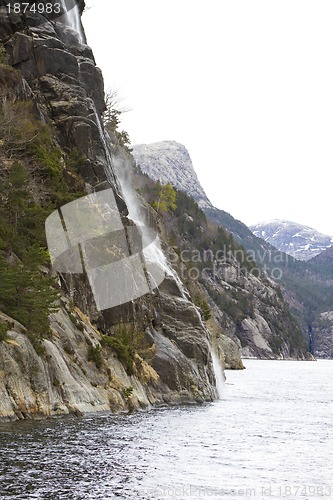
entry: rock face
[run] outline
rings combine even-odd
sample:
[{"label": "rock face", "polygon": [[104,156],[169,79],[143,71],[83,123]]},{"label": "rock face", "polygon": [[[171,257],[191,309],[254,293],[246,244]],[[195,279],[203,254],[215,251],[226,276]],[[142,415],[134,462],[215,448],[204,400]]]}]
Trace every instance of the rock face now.
[{"label": "rock face", "polygon": [[254,225],[250,227],[255,236],[261,238],[283,252],[297,259],[306,261],[314,257],[333,245],[333,237],[326,235],[320,233],[313,228],[292,222],[283,220],[272,220]]},{"label": "rock face", "polygon": [[[179,312],[190,310],[196,324],[194,328],[197,344],[193,341],[193,331],[181,321],[172,326],[173,340],[170,336],[171,327],[166,326],[170,331],[167,335],[158,330],[150,332],[152,340],[152,361],[150,365],[137,355],[135,362],[134,374],[128,375],[123,366],[112,349],[101,349],[101,358],[98,364],[89,357],[89,352],[101,346],[101,335],[90,323],[88,319],[79,309],[75,309],[69,317],[67,306],[51,316],[52,339],[44,341],[45,352],[42,356],[37,354],[22,326],[17,325],[9,331],[7,340],[0,343],[0,421],[12,420],[26,418],[39,418],[50,416],[112,410],[113,411],[125,411],[148,408],[152,405],[169,403],[178,404],[214,398],[214,377],[209,367],[208,358],[209,354],[206,339],[202,337],[201,325],[194,307],[189,308],[187,303],[183,303]],[[1,315],[0,320],[10,320]],[[176,338],[181,329],[181,339]],[[175,304],[171,304],[170,308],[176,308]],[[205,388],[201,383],[205,379]]]},{"label": "rock face", "polygon": [[135,145],[133,147],[133,155],[140,169],[155,181],[159,181],[163,184],[170,183],[177,189],[189,193],[201,208],[210,207],[212,206],[205,193],[197,177],[189,154],[185,146],[175,141],[163,141],[159,143]]},{"label": "rock face", "polygon": [[[172,272],[160,291],[153,291],[134,301],[102,312],[97,312],[87,280],[78,274],[61,276],[64,306],[51,317],[52,337],[43,341],[43,353],[37,354],[23,327],[3,314],[0,319],[9,329],[7,340],[0,342],[0,416],[6,419],[25,418],[111,409],[115,411],[144,407],[154,404],[212,400],[217,396],[210,347],[211,336],[198,311],[190,299],[180,288],[177,280]],[[103,78],[95,63],[91,50],[70,26],[59,18],[54,20],[8,13],[2,0],[0,6],[0,37],[6,49],[9,63],[21,73],[27,95],[31,97],[41,119],[53,128],[57,145],[65,152],[77,150],[85,159],[78,169],[89,193],[112,187],[124,227],[134,224],[129,219],[122,188],[114,168],[112,157],[101,122],[101,114],[104,108]],[[102,335],[113,335],[116,330],[122,327],[141,332],[149,347],[145,361],[136,356],[134,371],[129,376],[112,349],[101,345]],[[74,312],[68,306],[69,297],[77,306]],[[85,3],[80,1],[81,10]]]},{"label": "rock face", "polygon": [[[316,315],[312,325],[310,324],[310,329],[312,328],[313,347],[315,356],[319,358],[329,359],[333,359],[333,318],[332,305],[326,302],[323,304],[319,302],[319,311]],[[320,279],[324,281],[330,292],[330,297],[332,297],[333,279],[333,245],[327,249],[311,259],[308,263],[316,269]],[[318,288],[318,278],[315,286]]]},{"label": "rock face", "polygon": [[[290,358],[303,359],[308,359],[307,350],[300,330],[295,320],[289,312],[283,299],[282,295],[274,281],[262,275],[258,276],[240,265],[236,258],[230,254],[222,266],[218,266],[213,270],[207,270],[202,277],[203,286],[207,290],[214,315],[224,334],[239,346],[242,357],[252,357],[262,359],[286,359]],[[225,345],[224,350],[232,356],[232,347],[230,352]]]}]

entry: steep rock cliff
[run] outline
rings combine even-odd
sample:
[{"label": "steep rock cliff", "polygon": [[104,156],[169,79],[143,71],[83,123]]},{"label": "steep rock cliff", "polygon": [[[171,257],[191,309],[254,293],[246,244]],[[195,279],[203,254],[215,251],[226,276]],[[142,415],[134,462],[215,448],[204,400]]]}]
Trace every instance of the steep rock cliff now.
[{"label": "steep rock cliff", "polygon": [[[11,318],[1,314],[1,323],[8,328],[7,340],[0,342],[0,416],[9,419],[102,410],[145,407],[151,404],[212,400],[216,395],[215,382],[210,349],[210,334],[197,309],[172,271],[159,290],[152,290],[144,296],[125,304],[101,312],[97,310],[87,279],[82,275],[64,273],[61,278],[63,306],[51,317],[52,336],[42,341],[42,352],[38,353],[26,334],[24,327]],[[88,193],[109,188],[113,190],[124,228],[132,226],[120,181],[115,173],[111,153],[101,123],[101,115],[104,109],[103,78],[95,63],[91,49],[84,42],[84,36],[74,31],[65,12],[63,16],[53,19],[37,14],[9,14],[4,1],[0,2],[0,38],[7,55],[7,62],[23,77],[18,89],[11,89],[16,99],[33,101],[36,117],[45,122],[54,132],[53,141],[65,155],[74,150],[83,158],[78,169]],[[139,331],[145,347],[145,361],[136,354],[129,375],[125,369],[121,354],[106,342],[105,337],[112,338],[119,329],[124,329],[134,335]],[[0,169],[5,176],[15,159],[2,154]],[[81,1],[74,8],[82,10],[85,2]],[[75,303],[76,308],[68,305],[68,300]]]}]

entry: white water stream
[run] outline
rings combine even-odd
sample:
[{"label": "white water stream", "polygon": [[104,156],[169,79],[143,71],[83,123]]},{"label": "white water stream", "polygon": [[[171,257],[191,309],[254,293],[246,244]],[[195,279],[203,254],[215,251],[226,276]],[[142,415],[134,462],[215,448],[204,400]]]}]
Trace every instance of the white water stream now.
[{"label": "white water stream", "polygon": [[77,2],[72,0],[60,0],[61,6],[64,14],[58,18],[64,25],[72,29],[76,34],[79,42],[83,44],[85,43],[85,37],[81,21],[81,16],[79,7]]},{"label": "white water stream", "polygon": [[[126,158],[113,156],[112,163],[115,169],[123,194],[129,213],[129,218],[134,222],[141,233],[144,259],[145,259],[150,277],[151,284],[153,289],[158,287],[164,279],[165,275],[170,275],[174,276],[174,272],[171,268],[161,248],[158,235],[146,224],[143,212],[140,208],[135,191],[132,186],[131,175],[131,165],[127,164]],[[182,284],[180,290],[184,290]]]},{"label": "white water stream", "polygon": [[217,354],[211,349],[212,362],[216,381],[216,387],[218,399],[222,399],[224,394],[225,382],[225,378],[221,363]]}]

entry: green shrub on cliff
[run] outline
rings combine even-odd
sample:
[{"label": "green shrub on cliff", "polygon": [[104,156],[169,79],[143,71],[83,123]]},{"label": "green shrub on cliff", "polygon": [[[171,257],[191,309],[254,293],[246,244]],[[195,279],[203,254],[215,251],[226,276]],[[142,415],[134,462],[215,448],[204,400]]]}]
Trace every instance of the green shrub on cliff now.
[{"label": "green shrub on cliff", "polygon": [[39,267],[44,259],[42,257],[43,251],[37,247],[32,247],[27,250],[23,259],[14,264],[10,263],[0,254],[0,309],[4,311],[8,316],[12,317],[21,323],[31,332],[37,335],[47,335],[49,330],[49,313],[57,309],[56,302],[59,296],[53,279],[40,273]]},{"label": "green shrub on cliff", "polygon": [[153,344],[147,339],[143,330],[137,328],[133,325],[124,325],[119,325],[112,335],[102,335],[101,346],[112,349],[116,354],[118,359],[124,367],[128,375],[133,375],[135,366],[136,357],[137,353],[142,359],[147,359],[151,356]]},{"label": "green shrub on cliff", "polygon": [[76,150],[71,151],[64,161],[62,153],[59,147],[54,144],[50,136],[46,136],[44,140],[39,140],[29,148],[30,157],[33,164],[33,169],[43,182],[45,190],[45,200],[54,208],[58,208],[82,196],[86,195],[85,186],[82,179],[77,173],[76,168],[82,165],[84,158],[78,155]]},{"label": "green shrub on cliff", "polygon": [[205,299],[201,299],[200,297],[194,296],[196,297],[192,297],[192,299],[194,303],[200,310],[201,315],[203,320],[206,321],[208,321],[212,316],[211,309],[208,303]]},{"label": "green shrub on cliff", "polygon": [[8,252],[13,251],[16,255],[20,257],[30,245],[38,243],[45,244],[44,222],[50,211],[34,202],[29,184],[29,177],[25,168],[20,162],[14,161],[10,170],[5,179],[0,186],[0,249],[4,250]]},{"label": "green shrub on cliff", "polygon": [[35,187],[35,193],[43,202],[44,206],[47,202],[51,208],[56,208],[86,194],[83,179],[77,174],[76,167],[82,165],[83,158],[74,151],[70,152],[66,161],[64,161],[62,151],[54,141],[52,128],[39,120],[36,116],[37,112],[34,103],[29,100],[25,101],[10,99],[5,99],[0,105],[0,132],[1,148],[7,157],[22,161],[27,176],[31,176],[31,188]]},{"label": "green shrub on cliff", "polygon": [[200,305],[200,306],[202,313],[204,321],[208,321],[212,316],[211,310],[209,305],[207,301],[203,300]]},{"label": "green shrub on cliff", "polygon": [[154,194],[154,199],[151,203],[152,207],[158,212],[163,212],[172,211],[176,209],[176,202],[177,194],[175,190],[170,183],[163,185],[157,182]]},{"label": "green shrub on cliff", "polygon": [[97,346],[89,346],[88,351],[88,361],[93,361],[98,369],[100,369],[102,365],[102,361],[101,346],[99,345],[95,345]]},{"label": "green shrub on cliff", "polygon": [[0,110],[0,132],[3,143],[2,147],[5,153],[12,158],[19,155],[26,154],[33,146],[39,142],[43,142],[49,134],[49,128],[34,117],[34,107],[32,101],[10,100],[5,99],[2,103]]},{"label": "green shrub on cliff", "polygon": [[19,71],[18,71],[11,66],[7,64],[6,60],[6,56],[3,52],[1,56],[0,69],[0,98],[3,98],[9,94],[13,94],[13,90],[22,82],[22,77]]},{"label": "green shrub on cliff", "polygon": [[103,335],[102,340],[102,345],[110,348],[116,353],[117,357],[124,367],[126,371],[129,375],[133,375],[134,361],[134,357],[135,353],[133,349],[129,343],[124,337],[120,338],[115,336],[111,336]]}]

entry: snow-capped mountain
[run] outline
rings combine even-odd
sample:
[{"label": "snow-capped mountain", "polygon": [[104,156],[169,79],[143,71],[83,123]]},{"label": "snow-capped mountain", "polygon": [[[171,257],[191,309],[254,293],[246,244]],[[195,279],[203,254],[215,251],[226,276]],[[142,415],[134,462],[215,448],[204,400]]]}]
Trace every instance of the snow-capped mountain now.
[{"label": "snow-capped mountain", "polygon": [[133,151],[133,155],[137,164],[145,174],[155,181],[159,181],[163,184],[169,183],[179,190],[190,194],[195,200],[201,208],[210,208],[212,205],[202,187],[195,172],[190,156],[185,146],[175,141],[164,141],[150,144],[143,144],[132,146]]},{"label": "snow-capped mountain", "polygon": [[326,235],[320,233],[314,229],[304,225],[289,221],[279,219],[263,222],[249,227],[254,234],[268,242],[278,249],[300,260],[306,261],[314,257],[333,245],[333,237]]}]

